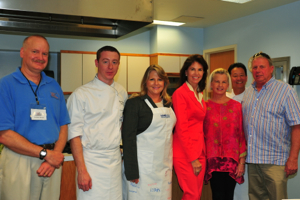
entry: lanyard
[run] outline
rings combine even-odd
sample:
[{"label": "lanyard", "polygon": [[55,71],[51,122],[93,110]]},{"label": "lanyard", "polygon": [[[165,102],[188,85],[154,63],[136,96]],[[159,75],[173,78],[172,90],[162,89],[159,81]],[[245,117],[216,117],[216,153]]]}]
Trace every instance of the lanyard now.
[{"label": "lanyard", "polygon": [[37,104],[38,106],[39,104],[39,102],[37,94],[38,89],[42,79],[42,77],[41,75],[40,81],[35,91],[33,89],[32,85],[31,85],[29,80],[27,78],[23,73],[22,70],[21,72],[28,82],[30,86],[33,93],[34,93]]}]

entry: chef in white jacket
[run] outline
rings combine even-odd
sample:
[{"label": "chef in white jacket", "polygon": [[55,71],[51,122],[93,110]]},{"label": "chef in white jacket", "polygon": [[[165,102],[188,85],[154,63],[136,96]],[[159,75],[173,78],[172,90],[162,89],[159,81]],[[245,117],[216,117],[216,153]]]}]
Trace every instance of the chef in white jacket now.
[{"label": "chef in white jacket", "polygon": [[68,109],[71,120],[71,124],[69,125],[68,138],[70,141],[72,152],[77,169],[77,199],[80,200],[117,200],[122,199],[121,163],[120,144],[121,136],[120,129],[122,122],[122,114],[125,102],[127,99],[127,94],[124,88],[119,84],[114,81],[114,77],[118,70],[120,61],[120,54],[116,48],[109,46],[105,46],[97,51],[97,58],[95,62],[98,72],[94,79],[88,83],[76,89],[69,98],[67,104]]}]

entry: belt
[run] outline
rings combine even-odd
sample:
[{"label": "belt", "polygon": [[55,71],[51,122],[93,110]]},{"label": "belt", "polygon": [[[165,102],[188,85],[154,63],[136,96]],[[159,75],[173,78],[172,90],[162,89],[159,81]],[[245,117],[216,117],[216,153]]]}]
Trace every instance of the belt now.
[{"label": "belt", "polygon": [[44,148],[45,149],[50,149],[50,150],[54,149],[55,145],[55,143],[51,143],[53,144],[48,144],[38,145]]}]

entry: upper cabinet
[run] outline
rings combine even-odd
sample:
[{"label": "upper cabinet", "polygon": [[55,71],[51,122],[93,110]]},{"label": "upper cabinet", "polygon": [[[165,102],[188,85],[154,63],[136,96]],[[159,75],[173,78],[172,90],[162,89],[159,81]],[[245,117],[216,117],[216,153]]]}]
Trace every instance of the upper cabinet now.
[{"label": "upper cabinet", "polygon": [[[150,64],[158,64],[163,67],[166,73],[173,74],[178,74],[186,59],[190,55],[182,54],[164,54],[160,53],[148,55],[148,54],[121,54],[120,63],[118,71],[115,76],[114,80],[120,84],[130,93],[140,92],[140,85],[144,74],[146,70]],[[65,51],[64,51],[61,51],[61,86],[64,93],[67,94],[73,92],[77,88],[84,84],[85,84],[94,79],[98,69],[95,65],[96,52]]]},{"label": "upper cabinet", "polygon": [[140,92],[141,88],[142,87],[140,87],[143,76],[146,70],[149,66],[150,65],[150,61],[149,56],[129,56],[127,57],[128,61],[127,66],[128,64],[128,92]]},{"label": "upper cabinet", "polygon": [[82,54],[72,53],[61,53],[61,79],[60,81],[63,92],[72,92],[78,87],[82,85],[82,76],[83,72],[82,61]]},{"label": "upper cabinet", "polygon": [[[61,51],[61,87],[64,93],[68,94],[72,92],[77,88],[85,84],[94,79],[98,69],[95,64],[96,52]],[[140,82],[144,73],[146,69],[150,64],[149,55],[139,54],[121,54],[120,63],[118,71],[113,80],[120,84],[129,92],[140,92]]]},{"label": "upper cabinet", "polygon": [[95,76],[97,72],[97,68],[95,64],[96,54],[82,54],[82,60],[83,58],[82,65],[82,85],[83,85],[89,82],[94,79]]},{"label": "upper cabinet", "polygon": [[96,54],[90,54],[76,53],[78,52],[73,53],[63,52],[62,50],[61,55],[61,87],[64,93],[70,93],[74,91],[74,90],[82,85],[87,83],[92,80],[97,72],[97,68],[95,66],[95,62]]},{"label": "upper cabinet", "polygon": [[152,54],[150,55],[151,59],[150,58],[151,64],[157,64],[161,66],[165,71],[167,73],[179,73],[182,66],[186,59],[189,55],[183,54],[171,54],[159,53],[155,53],[157,54]]}]

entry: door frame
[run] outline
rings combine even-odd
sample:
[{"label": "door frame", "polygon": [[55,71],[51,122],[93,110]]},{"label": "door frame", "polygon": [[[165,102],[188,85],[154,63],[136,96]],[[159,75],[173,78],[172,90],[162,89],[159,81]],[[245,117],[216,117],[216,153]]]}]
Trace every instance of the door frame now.
[{"label": "door frame", "polygon": [[[233,49],[234,53],[234,63],[238,62],[237,61],[237,44],[233,44],[235,45],[231,45],[219,47],[205,50],[203,50],[203,56],[206,61],[208,65],[208,66],[210,66],[210,59],[210,55],[214,53],[219,53],[221,52],[232,51]],[[207,91],[205,89],[203,92],[204,96],[204,100],[208,100],[209,95]],[[210,67],[208,69],[208,70],[207,74],[210,75]],[[210,76],[207,76],[207,82],[209,77]]]}]

